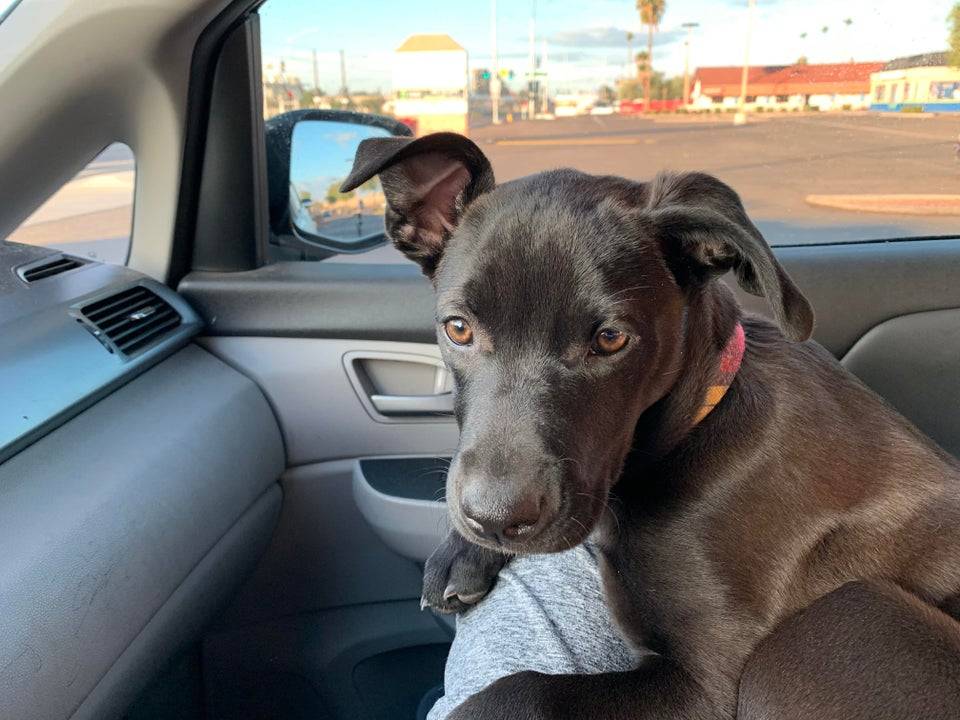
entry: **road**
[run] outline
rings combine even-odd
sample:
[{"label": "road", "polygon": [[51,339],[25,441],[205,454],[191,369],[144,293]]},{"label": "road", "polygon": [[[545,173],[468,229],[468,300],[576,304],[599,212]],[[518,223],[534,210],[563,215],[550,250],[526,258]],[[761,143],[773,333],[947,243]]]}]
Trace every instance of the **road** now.
[{"label": "road", "polygon": [[707,171],[732,185],[741,195],[750,214],[772,244],[827,242],[948,234],[960,232],[960,217],[865,213],[810,206],[804,199],[811,194],[960,194],[960,165],[953,150],[960,130],[960,116],[931,116],[880,114],[823,115],[755,115],[746,125],[734,126],[729,116],[698,118],[671,116],[655,119],[614,116],[574,118],[481,128],[471,135],[492,161],[498,182],[556,167],[572,167],[595,174],[614,174],[645,181],[661,169]]},{"label": "road", "polygon": [[[805,201],[808,195],[895,194],[960,195],[960,166],[954,148],[960,129],[960,116],[855,113],[849,114],[754,115],[746,125],[734,126],[731,115],[635,117],[593,116],[480,127],[470,134],[490,158],[499,182],[549,168],[572,167],[595,174],[614,174],[645,181],[661,169],[709,171],[732,185],[742,196],[750,214],[772,244],[831,242],[958,234],[960,216],[872,213],[815,206]],[[35,244],[52,244],[75,253],[122,263],[131,219],[133,161],[128,152],[114,146],[56,195],[56,201],[38,211],[11,239]],[[389,261],[397,256],[381,249],[365,256],[347,256],[344,260]]]}]

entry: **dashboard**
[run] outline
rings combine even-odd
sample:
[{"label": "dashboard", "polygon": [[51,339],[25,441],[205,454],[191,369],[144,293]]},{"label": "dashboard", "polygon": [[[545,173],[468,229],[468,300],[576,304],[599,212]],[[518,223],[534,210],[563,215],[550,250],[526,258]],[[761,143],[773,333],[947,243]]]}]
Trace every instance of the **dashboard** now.
[{"label": "dashboard", "polygon": [[0,242],[0,549],[0,719],[118,718],[159,669],[206,628],[251,571],[268,544],[279,517],[282,495],[278,480],[285,466],[284,446],[276,419],[259,386],[193,342],[204,325],[182,296],[131,269],[105,265],[42,248]]}]

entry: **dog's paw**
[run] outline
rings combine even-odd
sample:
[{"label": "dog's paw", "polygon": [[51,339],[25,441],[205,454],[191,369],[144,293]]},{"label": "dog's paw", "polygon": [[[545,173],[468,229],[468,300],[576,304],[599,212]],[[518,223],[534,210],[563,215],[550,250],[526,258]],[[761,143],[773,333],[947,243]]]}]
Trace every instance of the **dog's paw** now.
[{"label": "dog's paw", "polygon": [[492,588],[500,570],[510,557],[469,543],[454,531],[450,532],[447,538],[434,552],[427,561],[425,567],[421,608],[429,607],[441,613],[460,613],[479,602]]}]

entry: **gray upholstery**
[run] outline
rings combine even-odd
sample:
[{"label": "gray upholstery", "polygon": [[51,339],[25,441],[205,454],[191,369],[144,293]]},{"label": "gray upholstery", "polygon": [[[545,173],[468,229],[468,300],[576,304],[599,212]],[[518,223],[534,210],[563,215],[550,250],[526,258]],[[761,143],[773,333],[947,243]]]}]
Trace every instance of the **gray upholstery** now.
[{"label": "gray upholstery", "polygon": [[[99,683],[129,682],[125,697],[131,696],[146,679],[144,660],[161,664],[188,630],[213,608],[218,595],[236,583],[265,543],[277,514],[276,480],[284,468],[282,443],[274,417],[260,390],[249,380],[196,346],[188,346],[1,465],[0,468],[0,719],[54,719],[72,716],[107,718],[122,710]],[[122,656],[121,666],[112,674],[111,669]]]}]

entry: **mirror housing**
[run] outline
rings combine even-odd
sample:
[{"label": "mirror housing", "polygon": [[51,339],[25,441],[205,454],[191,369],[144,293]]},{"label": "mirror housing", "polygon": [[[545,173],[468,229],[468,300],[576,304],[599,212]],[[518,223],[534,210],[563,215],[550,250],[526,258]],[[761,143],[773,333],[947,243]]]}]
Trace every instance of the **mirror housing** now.
[{"label": "mirror housing", "polygon": [[370,137],[409,136],[413,134],[408,126],[389,117],[349,111],[304,109],[281,114],[267,120],[265,124],[270,220],[272,242],[296,250],[306,257],[325,257],[332,254],[364,252],[387,242],[383,222],[384,199],[377,180],[350,193],[339,193],[339,186],[349,173],[357,147],[362,140]]}]

